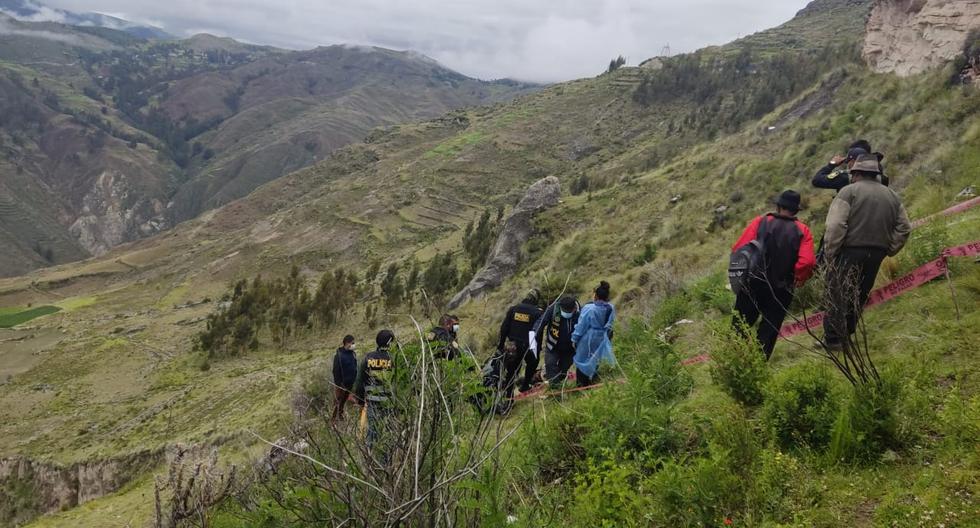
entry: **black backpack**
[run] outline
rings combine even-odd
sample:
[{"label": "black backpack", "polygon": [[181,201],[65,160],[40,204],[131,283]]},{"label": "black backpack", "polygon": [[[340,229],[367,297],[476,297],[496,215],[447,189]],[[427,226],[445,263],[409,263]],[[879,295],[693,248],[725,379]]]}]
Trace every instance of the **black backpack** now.
[{"label": "black backpack", "polygon": [[769,220],[767,214],[760,222],[755,239],[739,248],[731,255],[728,272],[729,279],[732,290],[736,295],[749,292],[749,283],[752,278],[761,278],[765,276],[765,255],[766,251],[765,242]]}]

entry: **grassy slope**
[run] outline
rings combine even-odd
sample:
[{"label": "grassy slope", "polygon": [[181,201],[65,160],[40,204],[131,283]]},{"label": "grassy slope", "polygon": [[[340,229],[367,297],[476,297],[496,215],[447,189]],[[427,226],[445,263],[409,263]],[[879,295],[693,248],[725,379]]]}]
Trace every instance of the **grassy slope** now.
[{"label": "grassy slope", "polygon": [[[425,254],[458,245],[456,231],[486,203],[513,201],[523,185],[544,174],[558,173],[570,180],[578,170],[606,174],[624,173],[621,164],[647,145],[643,138],[620,146],[610,141],[610,132],[583,123],[617,123],[618,130],[647,127],[647,141],[658,133],[647,115],[628,102],[630,71],[560,86],[509,105],[464,113],[472,122],[464,131],[446,123],[405,126],[342,154],[339,159],[270,184],[250,197],[162,238],[121,250],[102,263],[39,274],[40,281],[82,275],[92,265],[110,274],[76,278],[66,286],[75,296],[99,289],[97,305],[46,318],[74,329],[76,337],[48,356],[42,366],[0,389],[3,400],[20,403],[9,411],[18,423],[0,430],[5,449],[69,460],[180,439],[203,440],[219,431],[266,423],[273,429],[284,414],[286,396],[298,373],[323,360],[324,340],[307,340],[286,354],[263,351],[249,359],[218,364],[207,374],[200,373],[186,354],[189,329],[172,323],[207,313],[209,306],[176,310],[172,304],[219,293],[229,278],[284,268],[291,256],[315,270],[378,256]],[[497,308],[544,272],[562,278],[574,267],[573,284],[583,289],[612,269],[618,292],[641,288],[634,302],[619,302],[626,316],[641,316],[671,288],[655,278],[666,272],[673,284],[720,269],[727,244],[743,220],[765,209],[764,198],[790,185],[804,190],[811,172],[854,135],[867,135],[894,159],[889,168],[915,216],[942,209],[960,188],[973,182],[978,128],[974,100],[944,89],[939,75],[905,81],[849,70],[850,80],[837,92],[830,107],[766,136],[750,130],[691,151],[666,167],[633,175],[630,181],[587,196],[568,198],[564,205],[540,220],[545,245],[515,280],[485,302],[464,308],[469,339],[478,342],[490,333]],[[29,392],[28,385],[49,380],[82,397],[69,402],[56,394]],[[578,141],[600,145],[600,152],[576,163],[569,158],[569,144]],[[643,268],[631,264],[644,243],[653,240],[659,249],[657,260]],[[814,193],[805,217],[818,221],[831,196]],[[728,226],[709,229],[711,210],[722,204],[730,205]],[[4,281],[5,299],[33,298],[20,281]],[[453,210],[462,216],[445,215],[436,223],[419,215],[424,206]],[[68,435],[79,424],[68,417],[84,409],[90,433]],[[141,373],[101,392],[105,379],[126,371]],[[134,328],[147,324],[148,328],[129,337],[106,338],[115,327]],[[922,308],[911,295],[880,311]],[[189,387],[191,391],[164,414],[157,405],[175,398]],[[958,223],[975,232],[976,216],[967,216]],[[124,406],[108,400],[116,390],[123,394]],[[105,312],[124,314],[121,320],[104,320]],[[941,288],[933,284],[928,290],[939,301]],[[668,203],[676,193],[684,197],[677,207]],[[84,364],[86,376],[67,375]],[[117,258],[141,271],[110,263]],[[743,191],[740,200],[731,199],[735,188]],[[244,385],[248,398],[236,399]],[[702,377],[698,385],[711,394]]]}]

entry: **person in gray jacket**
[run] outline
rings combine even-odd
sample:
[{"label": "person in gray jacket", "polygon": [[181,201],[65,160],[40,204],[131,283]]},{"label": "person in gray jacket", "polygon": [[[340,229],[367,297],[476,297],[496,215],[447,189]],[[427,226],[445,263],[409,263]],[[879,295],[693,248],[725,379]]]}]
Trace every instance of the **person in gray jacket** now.
[{"label": "person in gray jacket", "polygon": [[824,243],[825,258],[829,266],[827,272],[827,293],[829,304],[824,324],[825,343],[829,349],[841,349],[856,330],[858,320],[875,282],[881,263],[886,256],[894,256],[904,247],[912,230],[906,210],[895,192],[878,181],[880,167],[878,158],[872,154],[860,155],[851,168],[851,184],[841,189],[831,206],[827,216]]}]

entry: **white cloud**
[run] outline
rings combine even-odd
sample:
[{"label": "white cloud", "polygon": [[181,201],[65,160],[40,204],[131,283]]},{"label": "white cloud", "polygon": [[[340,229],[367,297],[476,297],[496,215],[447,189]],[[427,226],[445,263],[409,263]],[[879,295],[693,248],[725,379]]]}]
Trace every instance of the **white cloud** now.
[{"label": "white cloud", "polygon": [[510,77],[538,81],[564,80],[600,73],[611,58],[623,53],[632,65],[657,54],[668,43],[675,52],[691,51],[709,44],[719,44],[784,22],[805,5],[807,0],[499,0],[326,0],[167,0],[48,0],[48,4],[71,10],[130,14],[130,19],[153,20],[171,34],[188,35],[196,28],[209,28],[209,32],[258,43],[294,48],[346,43],[415,50],[463,73],[484,78]]},{"label": "white cloud", "polygon": [[64,34],[41,30],[29,30],[16,28],[7,24],[4,20],[0,19],[0,36],[12,35],[43,39],[74,44],[79,44],[79,40],[72,35]]}]

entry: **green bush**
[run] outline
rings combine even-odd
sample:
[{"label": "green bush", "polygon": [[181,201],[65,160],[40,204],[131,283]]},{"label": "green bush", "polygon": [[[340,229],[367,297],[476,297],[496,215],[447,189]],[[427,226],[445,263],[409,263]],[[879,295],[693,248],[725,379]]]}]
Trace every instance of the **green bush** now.
[{"label": "green bush", "polygon": [[652,525],[667,526],[720,526],[740,508],[740,498],[744,496],[744,481],[729,470],[725,460],[713,458],[699,458],[688,464],[675,461],[667,462],[652,480],[652,491],[657,502]]},{"label": "green bush", "polygon": [[780,372],[765,386],[764,393],[763,420],[781,446],[788,448],[795,446],[807,446],[817,448],[825,447],[829,444],[831,431],[840,409],[840,395],[836,393],[831,375],[825,368],[806,364],[785,369]]},{"label": "green bush", "polygon": [[832,430],[829,455],[836,461],[859,462],[874,462],[887,450],[899,447],[898,435],[899,427],[896,410],[901,393],[900,385],[892,376],[882,377],[880,384],[854,385],[849,402],[841,410]]},{"label": "green bush", "polygon": [[752,406],[760,404],[763,400],[763,388],[769,377],[769,373],[764,355],[755,339],[739,336],[729,325],[717,322],[712,329],[711,364],[710,371],[712,380],[731,396],[742,404]]},{"label": "green bush", "polygon": [[754,482],[752,488],[750,501],[762,517],[781,522],[789,522],[793,516],[805,508],[804,502],[813,498],[813,490],[803,489],[805,466],[794,456],[770,448],[760,452],[754,467]]},{"label": "green bush", "polygon": [[331,406],[334,396],[333,376],[328,367],[324,366],[313,369],[302,381],[297,393],[294,398],[296,410],[304,413],[308,411],[317,412],[323,412]]},{"label": "green bush", "polygon": [[660,331],[686,317],[693,312],[690,300],[686,293],[682,292],[666,298],[661,303],[652,320],[651,325],[653,330]]},{"label": "green bush", "polygon": [[724,314],[731,314],[734,301],[734,295],[726,288],[727,282],[727,276],[720,273],[716,273],[708,276],[692,284],[689,289],[691,297],[700,309],[704,311],[712,309],[716,310]]},{"label": "green bush", "polygon": [[648,405],[671,402],[690,393],[694,384],[691,374],[681,363],[681,358],[672,345],[652,333],[648,332],[645,340],[638,343],[635,349],[637,356],[636,362],[630,365],[631,374],[630,378],[632,383],[639,384],[638,390],[645,393],[638,400]]},{"label": "green bush", "polygon": [[635,466],[605,462],[576,478],[574,493],[575,500],[572,504],[571,517],[577,525],[584,526],[610,527],[651,526],[652,499],[645,489],[644,476],[636,470]]}]

